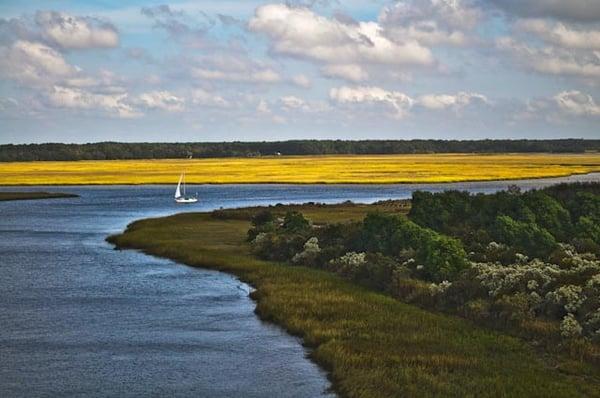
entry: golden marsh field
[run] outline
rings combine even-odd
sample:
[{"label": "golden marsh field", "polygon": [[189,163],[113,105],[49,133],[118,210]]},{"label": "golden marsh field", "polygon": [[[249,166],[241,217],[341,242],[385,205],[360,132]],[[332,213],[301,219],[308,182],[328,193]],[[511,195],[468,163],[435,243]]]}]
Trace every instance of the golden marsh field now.
[{"label": "golden marsh field", "polygon": [[186,170],[188,183],[209,183],[214,184],[237,183],[355,183],[364,184],[381,183],[432,183],[554,177],[595,172],[600,172],[600,153],[581,154],[489,154],[366,155],[304,156],[265,157],[257,158],[226,158],[154,160],[58,161],[0,163],[0,185],[68,185],[91,184],[168,184],[176,182],[181,172]]}]

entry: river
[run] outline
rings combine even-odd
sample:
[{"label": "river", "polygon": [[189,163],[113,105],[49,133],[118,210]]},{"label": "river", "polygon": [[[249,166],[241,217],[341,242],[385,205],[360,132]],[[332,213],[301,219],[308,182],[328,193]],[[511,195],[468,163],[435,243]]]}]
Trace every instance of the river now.
[{"label": "river", "polygon": [[[188,193],[197,191],[201,200],[197,205],[181,207],[172,201],[174,186],[82,186],[17,188],[21,190],[47,190],[79,194],[80,198],[0,202],[0,397],[86,396],[135,397],[139,396],[200,397],[333,397],[326,374],[307,358],[308,353],[299,340],[273,325],[260,321],[253,312],[255,306],[248,296],[250,287],[231,276],[220,272],[192,268],[132,251],[116,251],[103,240],[108,234],[120,232],[134,219],[161,216],[183,211],[202,211],[228,207],[312,201],[330,203],[348,200],[359,202],[408,198],[414,190],[464,189],[473,192],[492,192],[512,184],[528,189],[563,181],[600,181],[600,173],[555,179],[449,184],[377,185],[222,185],[188,186]],[[18,190],[10,187],[0,187],[3,191]]]}]

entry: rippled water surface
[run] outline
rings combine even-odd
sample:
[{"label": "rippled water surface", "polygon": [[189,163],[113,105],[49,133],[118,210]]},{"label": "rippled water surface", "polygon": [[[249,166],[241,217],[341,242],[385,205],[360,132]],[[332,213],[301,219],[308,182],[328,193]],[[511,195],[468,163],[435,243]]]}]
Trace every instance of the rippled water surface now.
[{"label": "rippled water surface", "polygon": [[[253,314],[254,304],[248,297],[249,287],[227,274],[192,268],[132,251],[116,251],[103,240],[109,234],[119,232],[134,219],[165,215],[183,211],[199,211],[225,207],[311,201],[332,203],[346,200],[369,202],[392,198],[408,198],[415,189],[440,190],[451,188],[488,192],[506,188],[509,182],[484,183],[356,186],[352,185],[250,185],[188,186],[188,192],[198,192],[202,202],[182,208],[171,201],[174,186],[32,187],[18,190],[48,190],[80,194],[79,198],[26,201],[0,202],[0,397],[68,396],[299,397],[332,396],[325,374],[306,358],[307,352],[296,338],[287,335],[279,328],[262,322]],[[517,182],[525,189],[568,180],[600,180],[599,174],[552,180],[533,180]],[[16,190],[3,186],[0,190]]]}]

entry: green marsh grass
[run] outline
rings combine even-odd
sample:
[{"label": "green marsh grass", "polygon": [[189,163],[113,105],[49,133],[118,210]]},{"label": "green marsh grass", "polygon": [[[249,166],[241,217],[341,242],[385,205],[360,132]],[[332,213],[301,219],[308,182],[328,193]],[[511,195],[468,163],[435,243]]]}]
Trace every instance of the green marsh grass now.
[{"label": "green marsh grass", "polygon": [[[168,217],[144,220],[131,224],[123,234],[107,239],[121,248],[130,248],[198,267],[210,268],[233,274],[257,289],[252,295],[257,304],[256,311],[261,318],[284,327],[288,332],[301,337],[304,343],[311,348],[311,358],[327,370],[335,390],[343,397],[567,397],[600,396],[600,384],[597,377],[575,372],[576,366],[569,367],[571,374],[565,374],[556,362],[540,355],[528,344],[516,338],[475,326],[464,319],[427,311],[355,285],[331,273],[314,269],[259,260],[252,256],[245,240],[249,222],[242,219],[218,219],[209,213],[186,213]],[[301,210],[317,223],[345,217],[363,217],[370,206],[333,206],[313,206]],[[239,218],[243,218],[244,210],[237,210]]]}]

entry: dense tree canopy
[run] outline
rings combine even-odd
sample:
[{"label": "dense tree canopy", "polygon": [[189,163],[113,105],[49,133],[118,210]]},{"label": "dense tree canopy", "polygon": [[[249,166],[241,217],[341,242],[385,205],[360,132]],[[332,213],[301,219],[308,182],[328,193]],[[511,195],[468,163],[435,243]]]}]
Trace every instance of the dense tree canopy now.
[{"label": "dense tree canopy", "polygon": [[585,246],[586,251],[600,252],[600,246],[600,184],[588,183],[559,185],[542,190],[534,190],[522,193],[514,189],[487,195],[483,194],[472,195],[467,192],[455,191],[447,191],[439,193],[417,192],[413,194],[412,206],[409,216],[416,223],[439,232],[461,239],[469,250],[479,251],[492,241],[503,243],[522,253],[538,258],[547,258],[557,246],[558,242],[571,243],[577,246]]}]

